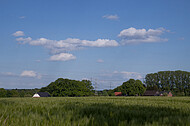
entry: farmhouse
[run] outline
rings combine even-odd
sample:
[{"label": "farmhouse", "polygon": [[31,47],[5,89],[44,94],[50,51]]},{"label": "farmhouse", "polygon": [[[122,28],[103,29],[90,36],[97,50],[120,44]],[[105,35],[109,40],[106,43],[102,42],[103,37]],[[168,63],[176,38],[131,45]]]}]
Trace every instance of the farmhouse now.
[{"label": "farmhouse", "polygon": [[50,97],[50,94],[47,92],[38,92],[34,94],[33,97],[33,98],[44,97]]},{"label": "farmhouse", "polygon": [[122,92],[114,92],[115,96],[122,96]]},{"label": "farmhouse", "polygon": [[[144,94],[144,96],[168,96],[172,97],[172,93],[169,91],[163,91],[159,92],[155,90],[146,90]],[[168,95],[165,95],[166,94]]]},{"label": "farmhouse", "polygon": [[155,90],[146,90],[144,94],[144,96],[159,96],[159,92]]},{"label": "farmhouse", "polygon": [[172,97],[172,93],[169,91],[161,91],[159,94],[159,96],[164,96],[164,94],[168,94],[166,95]]}]

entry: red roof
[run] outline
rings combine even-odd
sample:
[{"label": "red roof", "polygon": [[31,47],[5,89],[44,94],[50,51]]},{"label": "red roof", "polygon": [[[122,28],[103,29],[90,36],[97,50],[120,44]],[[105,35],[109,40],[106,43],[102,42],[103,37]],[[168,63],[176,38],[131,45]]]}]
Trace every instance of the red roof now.
[{"label": "red roof", "polygon": [[122,92],[114,92],[115,96],[122,96]]}]

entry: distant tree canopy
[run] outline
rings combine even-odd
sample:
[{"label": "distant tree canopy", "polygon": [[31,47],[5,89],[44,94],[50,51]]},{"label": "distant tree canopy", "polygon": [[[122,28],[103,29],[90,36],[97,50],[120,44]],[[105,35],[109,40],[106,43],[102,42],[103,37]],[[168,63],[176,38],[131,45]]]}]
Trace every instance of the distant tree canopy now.
[{"label": "distant tree canopy", "polygon": [[147,89],[156,88],[163,91],[165,90],[169,91],[173,91],[177,95],[185,95],[189,96],[190,94],[190,72],[182,71],[161,71],[157,73],[155,73],[147,74],[145,78],[145,82],[147,86]]},{"label": "distant tree canopy", "polygon": [[7,96],[7,92],[4,88],[0,88],[0,97],[6,97]]},{"label": "distant tree canopy", "polygon": [[39,91],[39,89],[11,89],[5,90],[4,88],[0,88],[0,97],[32,97],[34,93]]},{"label": "distant tree canopy", "polygon": [[122,92],[122,95],[134,96],[137,95],[143,95],[146,89],[143,85],[143,83],[139,80],[129,79],[131,80],[129,80],[125,82],[120,86],[119,86],[113,90],[116,92]]},{"label": "distant tree canopy", "polygon": [[60,78],[58,79],[54,82],[52,82],[46,87],[41,88],[40,92],[48,92],[52,95],[51,96],[57,97],[56,96],[58,97],[65,96],[88,96],[93,95],[93,91],[92,93],[93,87],[91,81],[87,80],[85,80],[79,81],[66,79]]}]

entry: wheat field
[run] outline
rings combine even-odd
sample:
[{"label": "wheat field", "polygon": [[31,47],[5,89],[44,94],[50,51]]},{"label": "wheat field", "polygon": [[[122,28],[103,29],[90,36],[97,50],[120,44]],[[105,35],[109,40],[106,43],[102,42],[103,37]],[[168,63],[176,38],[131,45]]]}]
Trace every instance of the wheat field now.
[{"label": "wheat field", "polygon": [[158,126],[162,125],[181,126],[186,125],[186,126],[190,125],[190,97],[49,97],[47,98],[0,98],[0,125],[5,126],[117,126],[136,125],[140,126],[141,125],[146,126],[153,125]]}]

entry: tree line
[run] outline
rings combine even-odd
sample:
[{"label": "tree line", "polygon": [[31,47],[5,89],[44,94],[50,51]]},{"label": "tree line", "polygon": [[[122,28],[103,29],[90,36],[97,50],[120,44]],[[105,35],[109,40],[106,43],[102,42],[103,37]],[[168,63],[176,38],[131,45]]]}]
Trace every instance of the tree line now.
[{"label": "tree line", "polygon": [[0,97],[32,97],[34,94],[35,93],[39,91],[40,89],[35,88],[37,89],[7,89],[7,90],[3,88],[0,88]]},{"label": "tree line", "polygon": [[145,78],[145,83],[147,87],[147,89],[153,89],[163,91],[172,91],[172,93],[176,95],[180,95],[185,96],[183,95],[190,96],[190,72],[185,71],[181,71],[179,70],[177,71],[162,71],[155,73],[147,74]]},{"label": "tree line", "polygon": [[134,96],[138,95],[139,96],[143,95],[146,90],[171,91],[173,95],[178,96],[190,96],[190,72],[182,71],[160,71],[160,72],[148,74],[146,75],[144,84],[139,80],[137,80],[131,79],[125,82],[121,85],[113,89],[100,91],[97,91],[97,94],[95,94],[95,91],[92,85],[92,82],[88,80],[81,80],[83,81],[74,80],[59,78],[45,87],[43,87],[40,89],[20,89],[6,90],[2,88],[0,88],[0,97],[32,97],[34,93],[39,92],[49,92],[51,96],[56,97],[73,96],[71,97],[78,96],[92,96],[96,95],[101,96],[114,96],[114,92],[122,92],[122,95],[127,96]]}]

